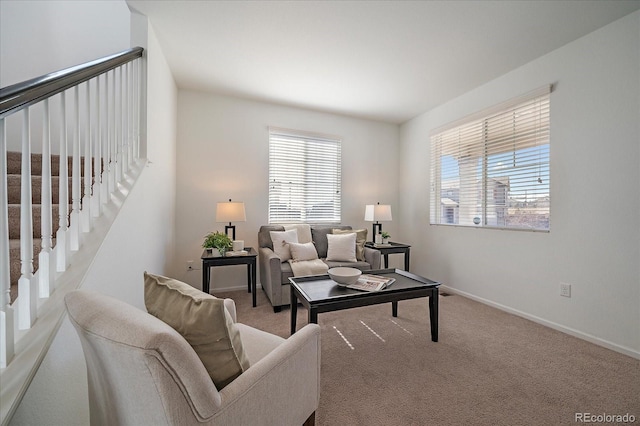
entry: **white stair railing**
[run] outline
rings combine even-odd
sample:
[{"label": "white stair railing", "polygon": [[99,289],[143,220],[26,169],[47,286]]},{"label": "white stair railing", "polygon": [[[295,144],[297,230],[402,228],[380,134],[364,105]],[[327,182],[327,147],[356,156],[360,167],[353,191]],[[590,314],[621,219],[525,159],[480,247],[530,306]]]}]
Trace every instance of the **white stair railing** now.
[{"label": "white stair railing", "polygon": [[[30,345],[17,343],[29,339],[28,331],[38,320],[38,312],[57,289],[56,282],[63,277],[97,221],[131,168],[138,161],[140,120],[142,67],[137,64],[142,60],[143,48],[134,48],[111,56],[0,89],[0,254],[0,375],[10,368],[12,360],[20,355],[16,348]],[[15,133],[20,139],[20,275],[17,286],[17,298],[12,301],[8,184],[10,139]],[[32,154],[32,146],[38,146],[32,138],[32,132],[35,138],[41,134],[41,174],[39,232],[41,239],[37,270],[34,274],[34,215],[37,211],[33,204]],[[56,152],[58,156],[58,228],[53,241],[52,156]],[[30,118],[33,107],[42,112],[42,127],[40,132]],[[5,118],[14,115],[22,122],[20,128],[13,129]],[[51,138],[51,124],[56,118],[59,131],[57,138]],[[69,171],[69,143],[71,143],[71,171]],[[51,103],[52,98],[58,94],[60,101]],[[69,192],[69,178],[71,178],[71,198]],[[72,141],[68,141],[70,129]],[[72,208],[69,212],[70,197]]]}]

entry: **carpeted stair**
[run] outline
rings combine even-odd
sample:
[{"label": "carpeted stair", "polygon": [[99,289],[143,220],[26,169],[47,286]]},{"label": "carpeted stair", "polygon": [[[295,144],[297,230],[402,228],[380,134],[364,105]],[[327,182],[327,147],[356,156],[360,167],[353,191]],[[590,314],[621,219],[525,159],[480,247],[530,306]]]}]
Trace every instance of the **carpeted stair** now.
[{"label": "carpeted stair", "polygon": [[[9,234],[11,298],[12,302],[17,298],[17,284],[21,274],[20,247],[20,215],[21,193],[21,164],[22,154],[18,152],[7,152],[7,187]],[[38,255],[41,250],[41,200],[42,180],[41,176],[42,170],[42,159],[40,154],[32,154],[31,158],[33,221],[33,251],[34,255],[33,264],[35,273],[38,267]],[[51,181],[52,207],[52,235],[54,239],[59,226],[59,156],[51,155],[51,171],[52,177]],[[69,201],[71,201],[72,180],[71,176],[72,158],[68,158],[68,187]],[[84,162],[81,158],[81,172],[84,172]],[[55,238],[52,245],[55,246]],[[81,180],[81,191],[83,185]]]}]

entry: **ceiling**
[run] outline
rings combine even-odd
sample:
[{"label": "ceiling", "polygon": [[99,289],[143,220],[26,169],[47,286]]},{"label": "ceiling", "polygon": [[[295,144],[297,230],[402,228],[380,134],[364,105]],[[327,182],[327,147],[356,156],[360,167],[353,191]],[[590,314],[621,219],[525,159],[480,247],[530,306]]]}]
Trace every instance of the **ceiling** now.
[{"label": "ceiling", "polygon": [[126,0],[130,7],[149,17],[179,88],[210,92],[395,123],[401,123],[504,74],[640,8],[640,1],[601,0],[597,1],[245,1],[180,1]]}]

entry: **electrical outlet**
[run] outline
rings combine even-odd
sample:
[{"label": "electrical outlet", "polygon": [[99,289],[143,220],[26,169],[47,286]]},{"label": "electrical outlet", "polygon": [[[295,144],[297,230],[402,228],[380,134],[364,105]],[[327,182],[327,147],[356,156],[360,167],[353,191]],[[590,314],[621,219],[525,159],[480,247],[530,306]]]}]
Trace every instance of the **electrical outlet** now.
[{"label": "electrical outlet", "polygon": [[560,295],[566,297],[571,297],[571,285],[566,283],[560,283]]},{"label": "electrical outlet", "polygon": [[189,260],[186,262],[187,266],[187,270],[189,271],[194,270],[193,264],[193,260]]}]

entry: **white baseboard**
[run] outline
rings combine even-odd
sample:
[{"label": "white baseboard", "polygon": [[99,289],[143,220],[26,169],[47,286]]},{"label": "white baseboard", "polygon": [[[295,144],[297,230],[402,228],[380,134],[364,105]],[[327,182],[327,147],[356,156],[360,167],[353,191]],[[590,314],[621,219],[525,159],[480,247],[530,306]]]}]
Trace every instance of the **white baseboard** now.
[{"label": "white baseboard", "polygon": [[445,285],[441,285],[440,290],[448,293],[460,295],[476,301],[501,310],[532,321],[537,323],[592,343],[640,360],[640,352],[632,349],[591,335],[547,320],[512,308],[474,295]]}]

